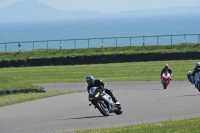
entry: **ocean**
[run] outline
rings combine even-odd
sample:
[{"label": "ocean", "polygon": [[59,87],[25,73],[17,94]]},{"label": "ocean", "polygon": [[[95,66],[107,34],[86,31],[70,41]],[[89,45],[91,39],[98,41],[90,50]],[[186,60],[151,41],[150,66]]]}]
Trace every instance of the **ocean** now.
[{"label": "ocean", "polygon": [[[18,51],[19,49],[23,51],[41,49],[61,49],[88,48],[97,48],[102,46],[107,47],[130,46],[155,45],[162,45],[184,43],[182,42],[191,43],[199,43],[200,35],[200,14],[189,15],[181,15],[177,16],[173,15],[157,16],[135,17],[129,18],[111,18],[87,19],[65,20],[46,21],[38,22],[18,22],[20,23],[10,22],[6,23],[0,22],[0,51],[3,52]],[[178,35],[181,34],[182,36],[160,36],[161,35]],[[183,36],[184,34],[196,34],[192,35]],[[155,36],[159,36],[159,38]],[[19,44],[21,45],[19,48]],[[154,36],[156,37],[149,37]]]}]

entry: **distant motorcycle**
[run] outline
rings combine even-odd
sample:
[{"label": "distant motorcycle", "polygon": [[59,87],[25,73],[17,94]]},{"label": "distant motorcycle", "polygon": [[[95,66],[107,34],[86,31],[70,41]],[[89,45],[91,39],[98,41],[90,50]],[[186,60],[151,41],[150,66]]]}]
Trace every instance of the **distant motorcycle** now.
[{"label": "distant motorcycle", "polygon": [[195,74],[195,86],[198,90],[200,93],[200,72],[199,72]]},{"label": "distant motorcycle", "polygon": [[99,111],[105,116],[109,116],[110,113],[116,113],[118,115],[122,114],[123,112],[120,105],[115,104],[112,99],[110,95],[106,94],[105,91],[102,90],[97,87],[92,87],[91,89],[90,87],[89,94],[89,101],[93,101],[92,102],[96,109],[97,107]]},{"label": "distant motorcycle", "polygon": [[196,77],[192,76],[192,74],[194,70],[191,72],[192,71],[188,71],[187,77],[189,82],[193,84],[195,84],[195,78]]},{"label": "distant motorcycle", "polygon": [[171,78],[170,74],[168,72],[164,72],[162,75],[162,82],[161,82],[163,86],[164,89],[167,89],[168,85],[170,84]]}]

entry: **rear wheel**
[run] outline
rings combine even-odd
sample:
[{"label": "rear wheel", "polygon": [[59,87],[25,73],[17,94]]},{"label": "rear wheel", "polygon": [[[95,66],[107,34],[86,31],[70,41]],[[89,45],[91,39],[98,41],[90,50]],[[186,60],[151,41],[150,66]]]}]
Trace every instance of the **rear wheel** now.
[{"label": "rear wheel", "polygon": [[100,102],[102,101],[97,101],[96,106],[101,113],[105,116],[109,116],[110,110],[111,108],[110,103],[109,105],[106,101]]}]

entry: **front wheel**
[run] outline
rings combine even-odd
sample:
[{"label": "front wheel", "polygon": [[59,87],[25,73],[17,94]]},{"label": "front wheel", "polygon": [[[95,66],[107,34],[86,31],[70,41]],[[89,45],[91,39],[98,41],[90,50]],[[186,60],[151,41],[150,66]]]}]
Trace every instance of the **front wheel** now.
[{"label": "front wheel", "polygon": [[163,88],[166,89],[167,89],[167,87],[164,83]]},{"label": "front wheel", "polygon": [[121,115],[123,112],[120,106],[116,108],[118,109],[114,112],[118,115]]},{"label": "front wheel", "polygon": [[105,116],[109,116],[110,111],[111,107],[112,106],[105,101],[97,101],[96,104],[96,106],[101,113]]},{"label": "front wheel", "polygon": [[163,82],[163,88],[166,89],[167,89],[168,82],[169,81],[165,80]]},{"label": "front wheel", "polygon": [[194,78],[190,75],[188,74],[187,76],[190,83],[194,84]]}]

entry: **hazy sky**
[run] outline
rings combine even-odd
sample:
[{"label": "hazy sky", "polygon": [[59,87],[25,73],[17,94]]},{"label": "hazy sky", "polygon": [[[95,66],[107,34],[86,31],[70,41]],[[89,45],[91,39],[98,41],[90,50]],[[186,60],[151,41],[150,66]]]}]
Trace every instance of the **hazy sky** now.
[{"label": "hazy sky", "polygon": [[[199,6],[200,8],[200,0],[37,0],[52,7],[58,9],[70,11],[81,10],[94,10],[108,13],[125,11],[143,9],[163,8],[170,7],[174,7],[193,6]],[[0,8],[3,8],[14,2],[19,1],[27,1],[25,0],[0,0]]]}]

